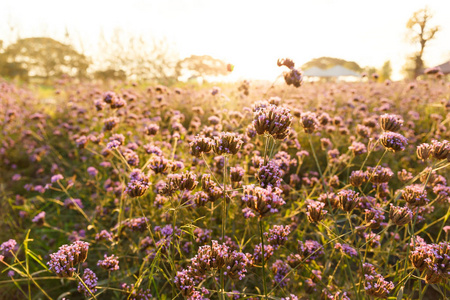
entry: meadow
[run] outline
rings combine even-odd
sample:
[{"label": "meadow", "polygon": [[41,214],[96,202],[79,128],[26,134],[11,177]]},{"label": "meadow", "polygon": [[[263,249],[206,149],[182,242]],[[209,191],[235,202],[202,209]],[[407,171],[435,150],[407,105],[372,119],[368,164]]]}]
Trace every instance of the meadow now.
[{"label": "meadow", "polygon": [[450,295],[450,189],[448,185],[450,160],[450,82],[435,77],[411,82],[378,82],[372,78],[358,82],[302,82],[301,74],[288,59],[278,63],[286,72],[273,86],[245,81],[235,84],[169,87],[128,82],[80,83],[64,77],[48,88],[0,81],[1,128],[0,137],[0,229],[0,299],[383,299],[448,299]]}]

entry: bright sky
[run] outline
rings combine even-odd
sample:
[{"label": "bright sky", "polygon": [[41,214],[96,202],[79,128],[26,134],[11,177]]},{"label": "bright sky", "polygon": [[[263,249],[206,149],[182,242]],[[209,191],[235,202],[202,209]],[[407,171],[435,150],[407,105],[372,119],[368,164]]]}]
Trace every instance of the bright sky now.
[{"label": "bright sky", "polygon": [[150,41],[154,38],[165,38],[174,46],[181,57],[206,54],[234,64],[236,69],[231,76],[238,78],[273,80],[282,70],[276,66],[276,59],[289,56],[299,65],[319,56],[331,56],[355,61],[362,66],[374,66],[378,68],[387,60],[391,60],[394,71],[394,79],[398,79],[407,54],[412,53],[415,49],[405,38],[407,21],[413,12],[428,5],[434,15],[433,24],[442,26],[435,39],[427,46],[424,57],[425,63],[429,66],[440,64],[450,59],[450,0],[379,0],[375,1],[353,0],[281,0],[275,1],[253,0],[86,0],[71,1],[50,0],[2,0],[0,12],[0,35],[6,43],[16,38],[18,34],[23,37],[44,35],[63,40],[66,28],[79,45],[81,39],[86,52],[91,55],[98,55],[98,40],[101,32],[109,37],[116,28],[134,35],[141,35]]}]

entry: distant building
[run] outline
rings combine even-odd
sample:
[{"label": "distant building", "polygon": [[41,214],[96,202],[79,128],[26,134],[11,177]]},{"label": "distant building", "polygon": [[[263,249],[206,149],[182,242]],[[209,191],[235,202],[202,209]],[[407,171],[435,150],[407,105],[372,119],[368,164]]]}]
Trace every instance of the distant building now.
[{"label": "distant building", "polygon": [[445,75],[446,75],[450,74],[450,61],[447,61],[447,62],[440,65],[436,66],[436,68],[439,68],[441,72]]},{"label": "distant building", "polygon": [[303,75],[313,81],[322,79],[322,78],[327,80],[334,79],[338,81],[354,81],[360,78],[361,76],[360,74],[354,71],[341,66],[335,66],[328,69],[321,69],[317,67],[313,67],[309,69],[303,71]]}]

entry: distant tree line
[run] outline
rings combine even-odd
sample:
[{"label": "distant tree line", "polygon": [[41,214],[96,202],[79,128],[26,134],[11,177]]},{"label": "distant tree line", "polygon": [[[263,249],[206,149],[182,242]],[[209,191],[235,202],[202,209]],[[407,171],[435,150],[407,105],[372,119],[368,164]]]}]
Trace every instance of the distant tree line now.
[{"label": "distant tree line", "polygon": [[175,82],[181,77],[189,79],[203,78],[209,76],[218,76],[227,74],[226,63],[219,59],[206,55],[201,56],[195,55],[182,59],[173,54],[167,43],[163,41],[157,41],[150,47],[141,39],[132,37],[125,44],[117,40],[113,43],[104,43],[99,62],[93,62],[91,58],[75,50],[72,46],[47,37],[32,37],[20,39],[6,47],[0,42],[0,77],[19,79],[23,81],[36,80],[46,81],[65,76],[81,79],[120,80],[138,80],[153,81],[164,84],[170,84]]}]

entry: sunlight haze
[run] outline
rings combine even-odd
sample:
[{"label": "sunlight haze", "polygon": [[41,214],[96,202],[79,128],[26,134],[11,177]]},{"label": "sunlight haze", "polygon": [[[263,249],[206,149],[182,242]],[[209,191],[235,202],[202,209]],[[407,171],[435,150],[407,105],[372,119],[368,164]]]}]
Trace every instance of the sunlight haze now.
[{"label": "sunlight haze", "polygon": [[193,55],[210,55],[235,65],[235,71],[230,76],[235,79],[265,79],[272,80],[282,71],[276,65],[277,58],[290,56],[299,66],[314,58],[325,56],[335,57],[357,62],[361,67],[370,66],[380,68],[386,60],[390,60],[393,68],[393,79],[401,79],[400,71],[407,55],[415,51],[415,46],[406,41],[406,23],[414,11],[428,6],[434,14],[431,25],[439,25],[441,29],[434,40],[427,45],[424,56],[426,66],[438,65],[450,59],[450,20],[447,15],[450,10],[450,1],[358,1],[354,0],[338,1],[327,0],[313,1],[189,1],[183,0],[149,1],[140,0],[122,1],[84,0],[72,2],[49,0],[38,1],[22,0],[5,0],[0,11],[0,32],[6,45],[18,37],[48,36],[64,42],[66,29],[76,48],[95,58],[99,53],[99,35],[111,36],[115,30],[120,30],[126,35],[138,35],[148,40],[165,38],[181,58]]}]

